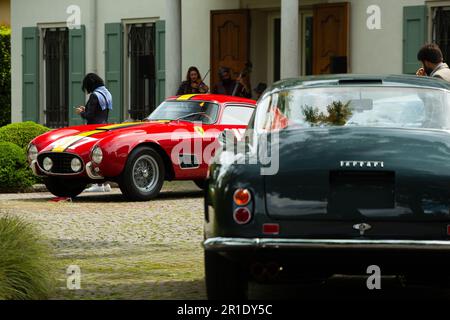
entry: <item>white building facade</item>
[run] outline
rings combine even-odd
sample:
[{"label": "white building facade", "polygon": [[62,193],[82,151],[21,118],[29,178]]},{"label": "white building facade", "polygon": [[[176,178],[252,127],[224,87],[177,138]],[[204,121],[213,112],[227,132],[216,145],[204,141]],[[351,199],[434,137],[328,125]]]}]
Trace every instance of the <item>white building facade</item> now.
[{"label": "white building facade", "polygon": [[[197,66],[208,84],[212,85],[217,79],[217,71],[220,66],[230,66],[237,75],[248,61],[252,62],[251,82],[254,88],[260,82],[270,84],[281,78],[315,74],[342,73],[388,74],[411,73],[419,66],[415,56],[420,46],[429,41],[446,44],[450,1],[396,0],[133,0],[122,1],[103,0],[11,0],[12,54],[12,122],[31,120],[53,127],[58,127],[82,123],[72,108],[84,104],[86,97],[81,90],[81,81],[86,73],[95,72],[102,77],[113,94],[114,110],[110,117],[111,122],[120,122],[131,118],[140,119],[147,115],[167,96],[174,95],[189,66]],[[444,45],[443,50],[446,58],[450,50]]]}]

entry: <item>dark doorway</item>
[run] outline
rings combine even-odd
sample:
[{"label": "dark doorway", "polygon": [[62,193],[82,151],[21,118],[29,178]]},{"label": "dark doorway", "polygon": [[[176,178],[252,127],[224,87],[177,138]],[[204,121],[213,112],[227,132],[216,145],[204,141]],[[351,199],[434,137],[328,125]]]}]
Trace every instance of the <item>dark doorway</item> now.
[{"label": "dark doorway", "polygon": [[69,72],[68,55],[68,28],[43,29],[44,35],[43,56],[44,60],[45,76],[45,122],[47,127],[56,128],[65,127],[69,125],[69,118],[68,107],[69,101],[68,88],[68,76]]},{"label": "dark doorway", "polygon": [[436,9],[436,13],[433,22],[433,42],[437,43],[441,49],[444,57],[444,61],[448,62],[450,58],[450,7],[441,7]]},{"label": "dark doorway", "polygon": [[128,37],[129,50],[128,51],[129,58],[130,92],[130,106],[128,111],[131,118],[137,120],[141,120],[147,117],[155,108],[155,75],[155,29],[153,24],[141,24],[130,26]]},{"label": "dark doorway", "polygon": [[[313,75],[313,17],[309,16],[305,17],[304,32],[304,43],[300,37],[300,43],[305,46],[304,49],[304,69],[302,74],[307,75]],[[275,18],[273,21],[273,28],[274,32],[273,37],[273,82],[279,81],[281,77],[280,73],[281,67],[281,18]]]},{"label": "dark doorway", "polygon": [[313,21],[314,21],[312,16],[310,16],[305,18],[305,30],[304,34],[305,38],[305,69],[304,73],[308,76],[313,74]]},{"label": "dark doorway", "polygon": [[341,73],[346,73],[348,68],[349,30],[350,4],[348,2],[344,3],[330,3],[314,5],[313,22],[313,74],[318,75],[322,74]]},{"label": "dark doorway", "polygon": [[274,69],[273,71],[274,77],[273,81],[275,82],[280,80],[281,64],[280,60],[281,58],[281,18],[277,18],[273,21],[274,25],[274,37],[273,41],[274,41],[273,55],[274,59],[273,61]]}]

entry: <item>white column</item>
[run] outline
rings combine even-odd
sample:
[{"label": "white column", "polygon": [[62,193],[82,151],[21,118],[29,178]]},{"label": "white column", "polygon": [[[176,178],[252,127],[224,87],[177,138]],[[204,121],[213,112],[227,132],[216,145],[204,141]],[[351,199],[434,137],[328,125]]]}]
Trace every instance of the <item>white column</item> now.
[{"label": "white column", "polygon": [[[90,50],[87,57],[87,64],[86,73],[95,72],[93,73],[98,73],[98,60],[100,56],[98,53],[98,0],[91,0],[90,5],[90,10],[89,25],[87,29],[87,33],[86,37],[90,47]],[[99,74],[103,79],[105,75],[101,75]],[[103,58],[103,54],[101,57]]]},{"label": "white column", "polygon": [[165,50],[166,62],[166,96],[175,95],[181,80],[181,59],[182,55],[181,50],[181,0],[165,0],[166,4],[166,46]]},{"label": "white column", "polygon": [[281,69],[281,78],[298,77],[300,73],[299,50],[299,0],[282,0],[281,3]]}]

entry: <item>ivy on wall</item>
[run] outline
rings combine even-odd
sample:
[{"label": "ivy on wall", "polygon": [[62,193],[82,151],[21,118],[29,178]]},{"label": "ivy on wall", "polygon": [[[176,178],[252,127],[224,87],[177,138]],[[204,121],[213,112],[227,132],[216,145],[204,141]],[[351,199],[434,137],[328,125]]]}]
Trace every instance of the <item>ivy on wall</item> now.
[{"label": "ivy on wall", "polygon": [[9,124],[11,121],[11,47],[10,43],[11,39],[11,29],[6,26],[0,26],[0,127]]}]

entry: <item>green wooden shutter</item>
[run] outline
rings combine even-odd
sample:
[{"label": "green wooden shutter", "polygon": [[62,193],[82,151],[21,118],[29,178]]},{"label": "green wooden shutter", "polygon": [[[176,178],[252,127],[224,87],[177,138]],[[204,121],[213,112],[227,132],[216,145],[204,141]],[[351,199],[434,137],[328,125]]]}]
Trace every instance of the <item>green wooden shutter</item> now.
[{"label": "green wooden shutter", "polygon": [[156,102],[158,106],[165,99],[165,21],[161,20],[156,22]]},{"label": "green wooden shutter", "polygon": [[120,123],[123,118],[123,84],[122,80],[123,70],[123,28],[121,23],[109,23],[105,25],[105,76],[106,85],[113,97],[113,110],[109,113],[109,123]]},{"label": "green wooden shutter", "polygon": [[22,29],[22,49],[23,55],[22,68],[22,121],[30,121],[39,122],[39,31],[37,27],[26,27]]},{"label": "green wooden shutter", "polygon": [[420,63],[417,59],[417,54],[419,50],[427,41],[427,12],[428,14],[427,6],[410,6],[408,7],[404,7],[403,28],[403,72],[406,74],[414,74],[420,66]]},{"label": "green wooden shutter", "polygon": [[85,105],[86,100],[86,96],[81,89],[83,79],[85,75],[85,63],[86,59],[85,52],[85,26],[81,26],[81,28],[69,30],[69,125],[76,125],[84,123],[80,116],[75,113],[74,107]]}]

